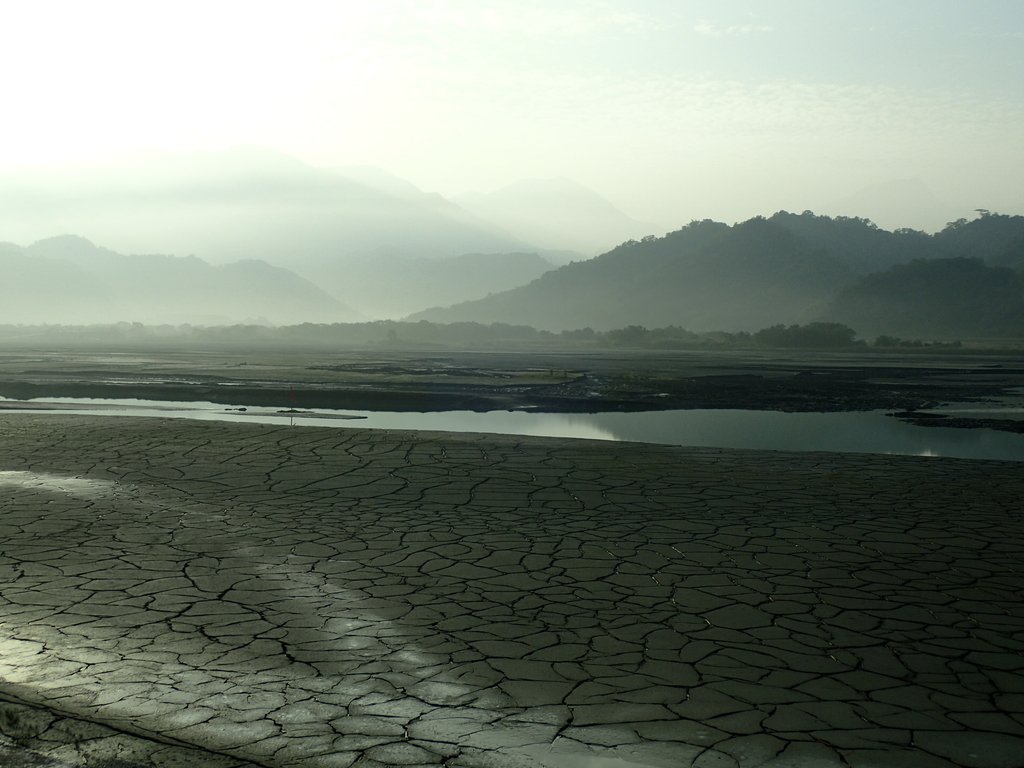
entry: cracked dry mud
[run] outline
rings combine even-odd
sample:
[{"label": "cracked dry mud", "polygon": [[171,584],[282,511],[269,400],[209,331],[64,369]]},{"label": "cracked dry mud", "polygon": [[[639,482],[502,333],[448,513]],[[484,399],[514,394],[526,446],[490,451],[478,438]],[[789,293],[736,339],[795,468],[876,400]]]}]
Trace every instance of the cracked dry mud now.
[{"label": "cracked dry mud", "polygon": [[0,758],[21,766],[291,767],[462,766],[876,768],[961,766],[1003,768],[1024,767],[1024,548],[1021,513],[1024,477],[1018,464],[925,458],[693,449],[552,439],[39,415],[0,416],[0,699]]}]

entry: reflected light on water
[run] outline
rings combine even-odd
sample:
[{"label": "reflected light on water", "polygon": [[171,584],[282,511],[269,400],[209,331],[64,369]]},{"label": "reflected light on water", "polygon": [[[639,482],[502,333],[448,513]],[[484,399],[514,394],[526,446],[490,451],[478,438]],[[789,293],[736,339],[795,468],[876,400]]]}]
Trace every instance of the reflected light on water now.
[{"label": "reflected light on water", "polygon": [[[205,402],[184,402],[141,400],[96,400],[84,398],[54,398],[45,402],[54,404],[56,413],[122,416],[146,416],[261,423],[279,425],[480,433],[628,441],[697,447],[868,453],[1024,461],[1024,435],[981,428],[972,429],[916,426],[890,417],[884,412],[787,412],[732,409],[704,409],[566,414],[525,411],[458,411],[430,412],[334,411],[326,409],[288,413],[282,409],[230,406]],[[43,401],[28,401],[25,406],[45,414]]]}]

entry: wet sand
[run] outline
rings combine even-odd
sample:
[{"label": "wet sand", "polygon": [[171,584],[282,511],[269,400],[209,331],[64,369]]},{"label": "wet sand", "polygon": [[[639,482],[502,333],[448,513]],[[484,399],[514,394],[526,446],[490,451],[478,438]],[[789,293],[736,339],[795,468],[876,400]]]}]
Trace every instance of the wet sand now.
[{"label": "wet sand", "polygon": [[554,439],[0,413],[0,699],[0,732],[22,749],[0,745],[0,758],[98,765],[311,767],[385,766],[750,767],[1024,766],[1024,476],[1018,464],[931,458],[716,450]]}]

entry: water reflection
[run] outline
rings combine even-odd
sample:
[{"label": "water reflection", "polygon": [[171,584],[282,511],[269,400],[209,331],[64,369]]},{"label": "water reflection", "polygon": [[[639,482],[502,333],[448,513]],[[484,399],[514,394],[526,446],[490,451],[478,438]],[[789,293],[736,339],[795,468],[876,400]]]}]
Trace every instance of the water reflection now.
[{"label": "water reflection", "polygon": [[1024,461],[1024,435],[981,429],[961,429],[913,426],[887,416],[883,412],[785,413],[770,411],[707,409],[620,413],[570,414],[496,411],[483,413],[464,411],[424,413],[320,410],[314,413],[289,414],[266,408],[251,408],[242,413],[208,401],[184,403],[144,400],[93,400],[81,398],[51,398],[46,401],[60,405],[63,413],[151,416],[344,428],[370,428],[489,433],[631,441],[677,445],[774,450],[857,452],[997,459]]},{"label": "water reflection", "polygon": [[691,410],[631,414],[615,413],[593,414],[594,423],[613,434],[616,439],[688,445],[777,450],[856,452],[1024,460],[1024,436],[986,429],[962,429],[914,426],[888,416],[883,412],[799,413],[741,410]]}]

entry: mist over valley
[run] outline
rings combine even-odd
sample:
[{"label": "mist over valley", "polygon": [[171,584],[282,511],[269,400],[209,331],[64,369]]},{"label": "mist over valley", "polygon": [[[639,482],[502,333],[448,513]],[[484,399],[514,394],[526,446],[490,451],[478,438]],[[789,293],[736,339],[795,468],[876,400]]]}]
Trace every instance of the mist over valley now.
[{"label": "mist over valley", "polygon": [[[320,171],[276,153],[246,150],[145,167],[145,176],[83,179],[71,189],[38,185],[23,199],[8,184],[5,198],[35,213],[12,230],[26,232],[66,223],[82,230],[25,244],[1,244],[0,324],[82,324],[128,322],[195,325],[341,323],[383,319],[440,322],[500,323],[552,331],[678,327],[695,333],[752,331],[778,324],[840,322],[868,337],[888,335],[943,339],[1014,336],[1024,329],[1024,218],[983,211],[931,234],[908,228],[884,230],[863,217],[780,212],[731,224],[704,219],[658,236],[588,189],[563,179],[529,181],[470,199],[474,212],[377,169],[361,167],[342,172]],[[117,251],[111,244],[165,244],[180,251]],[[88,240],[80,233],[109,237],[112,242]]]},{"label": "mist over valley", "polygon": [[[40,172],[14,174],[0,182],[0,206],[7,214],[9,241],[0,250],[4,271],[0,322],[79,324],[120,322],[216,324],[336,323],[396,319],[529,325],[551,331],[677,326],[697,333],[751,331],[773,325],[828,321],[847,323],[862,333],[944,338],[1014,335],[1022,327],[1020,274],[1024,264],[1024,218],[983,211],[972,221],[961,219],[932,234],[908,228],[885,230],[863,217],[780,212],[732,224],[699,219],[661,235],[586,187],[564,178],[528,179],[492,191],[447,199],[373,166],[319,169],[278,152],[253,148],[185,155],[148,154],[132,166],[84,171],[65,183]],[[17,236],[48,236],[15,244]],[[942,259],[975,260],[947,265]]]}]

